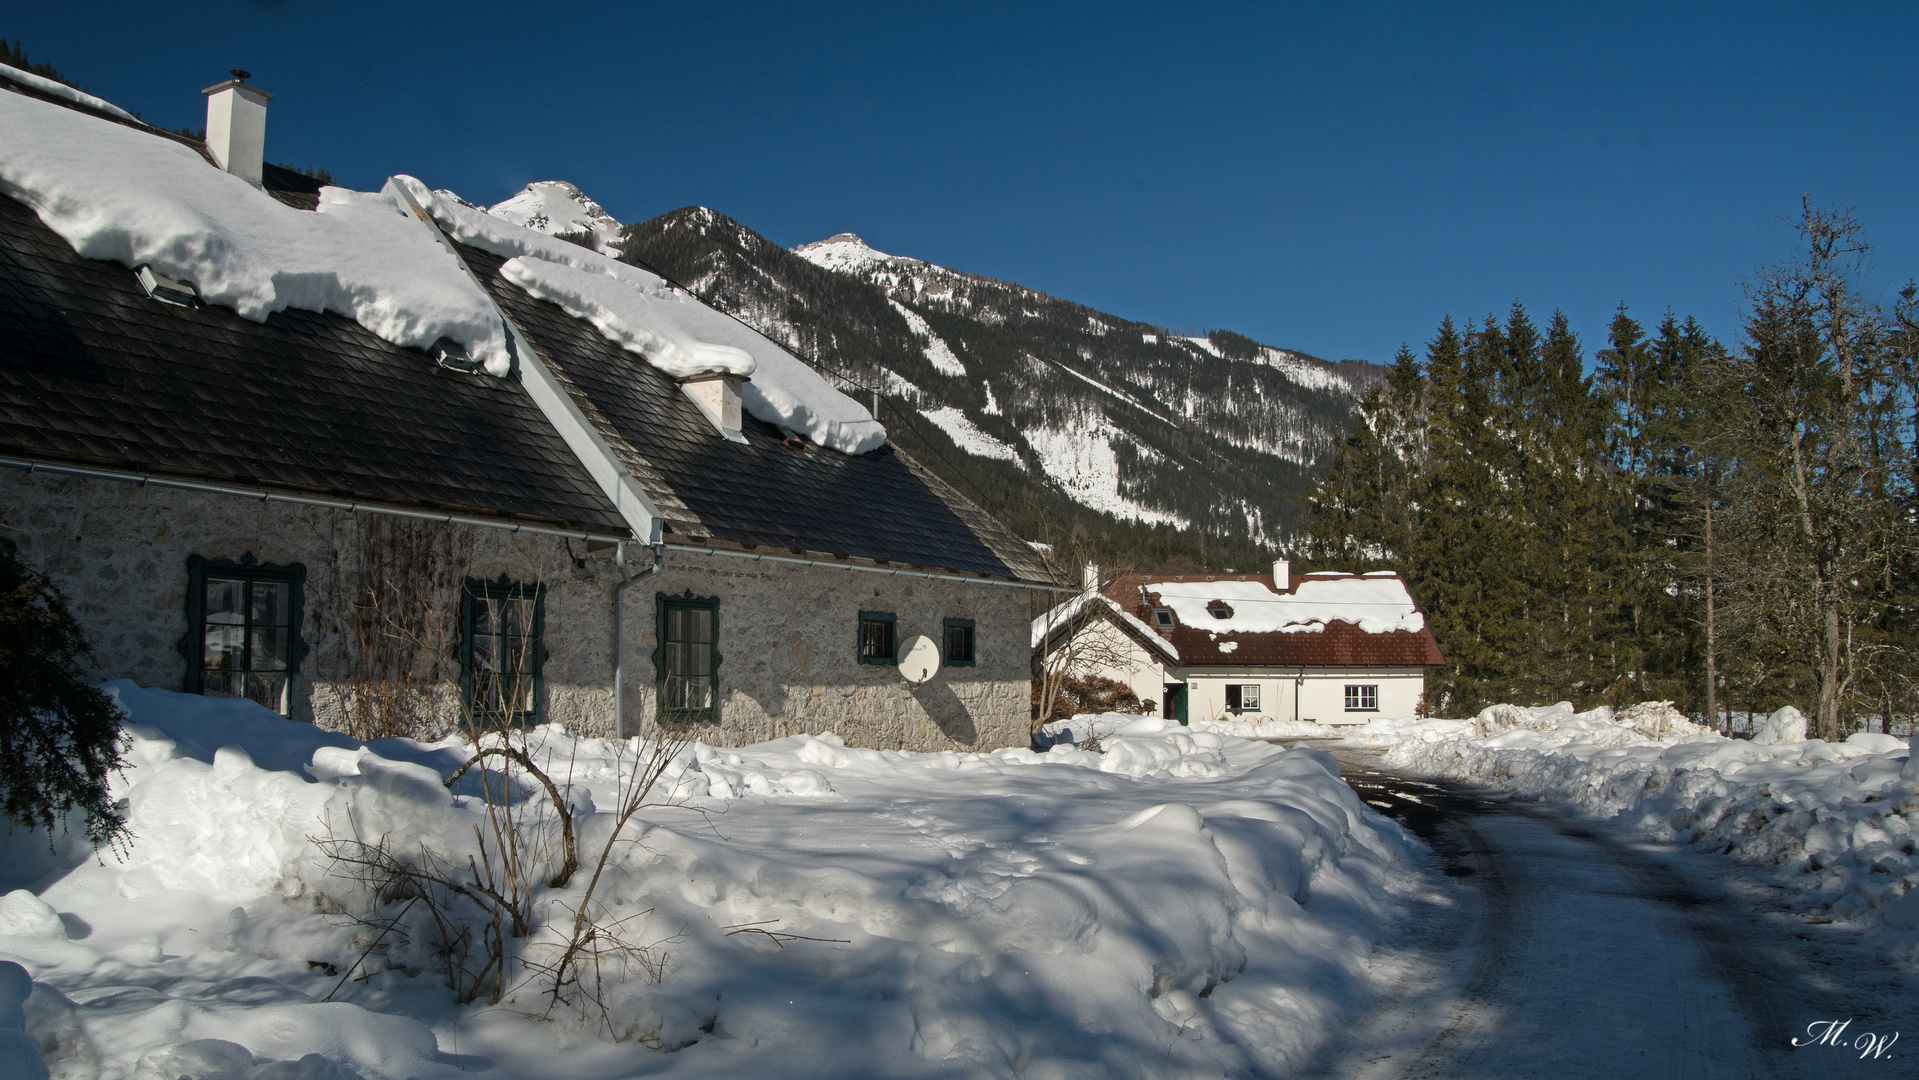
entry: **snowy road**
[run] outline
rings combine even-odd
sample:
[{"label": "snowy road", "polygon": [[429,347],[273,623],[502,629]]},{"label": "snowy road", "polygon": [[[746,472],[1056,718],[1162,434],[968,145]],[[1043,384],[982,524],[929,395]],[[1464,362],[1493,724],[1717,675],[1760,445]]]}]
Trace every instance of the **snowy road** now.
[{"label": "snowy road", "polygon": [[[1386,999],[1332,1038],[1319,1063],[1319,1075],[1360,1078],[1912,1076],[1919,1049],[1893,1035],[1919,1036],[1919,986],[1868,950],[1777,910],[1768,886],[1730,863],[1616,837],[1605,826],[1558,816],[1535,804],[1385,773],[1369,751],[1338,750],[1347,778],[1368,802],[1402,821],[1432,844],[1440,875],[1416,925],[1399,944],[1373,961],[1390,986]],[[1848,1020],[1837,1045],[1793,1046],[1816,1023]],[[1862,1051],[1868,1032],[1888,1044],[1877,1057]]]}]

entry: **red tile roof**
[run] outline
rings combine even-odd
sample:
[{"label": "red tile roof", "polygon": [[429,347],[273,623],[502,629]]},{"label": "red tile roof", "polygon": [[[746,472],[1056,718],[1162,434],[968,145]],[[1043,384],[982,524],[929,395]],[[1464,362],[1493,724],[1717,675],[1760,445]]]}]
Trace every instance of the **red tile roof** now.
[{"label": "red tile roof", "polygon": [[[1273,632],[1216,631],[1177,623],[1170,629],[1157,626],[1152,605],[1142,602],[1141,587],[1149,582],[1253,582],[1274,588],[1271,574],[1209,574],[1193,575],[1123,574],[1104,588],[1103,593],[1175,646],[1185,666],[1444,666],[1445,660],[1429,629],[1369,634],[1350,622],[1331,621],[1321,631]],[[1315,581],[1359,576],[1314,574]],[[1219,651],[1223,642],[1237,642],[1232,652]],[[1305,575],[1293,574],[1291,593]]]}]

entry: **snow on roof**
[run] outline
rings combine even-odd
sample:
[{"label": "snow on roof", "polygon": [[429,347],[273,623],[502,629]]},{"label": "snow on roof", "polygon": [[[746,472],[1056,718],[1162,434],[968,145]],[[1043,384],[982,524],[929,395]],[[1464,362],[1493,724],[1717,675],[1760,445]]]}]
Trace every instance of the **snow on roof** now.
[{"label": "snow on roof", "polygon": [[493,304],[451,253],[387,198],[333,187],[322,188],[317,213],[290,208],[176,141],[15,93],[0,93],[0,191],[24,203],[81,255],[154,270],[193,283],[203,301],[230,309],[257,323],[286,308],[342,313],[394,344],[425,347],[450,337],[499,376],[510,369],[503,324]]},{"label": "snow on roof", "polygon": [[755,358],[744,349],[701,341],[680,329],[696,300],[662,282],[650,289],[618,278],[528,256],[513,257],[502,266],[502,275],[536,297],[553,302],[574,316],[590,322],[608,338],[673,377],[684,378],[715,371],[750,377],[756,368]]},{"label": "snow on roof", "polygon": [[1123,623],[1139,632],[1142,637],[1175,662],[1181,659],[1176,647],[1110,598],[1096,592],[1083,592],[1034,619],[1031,624],[1031,648],[1039,649],[1050,633],[1070,625],[1080,614],[1090,601],[1096,601],[1104,606]]},{"label": "snow on roof", "polygon": [[[0,92],[0,191],[27,205],[82,256],[152,269],[194,285],[204,303],[226,307],[257,323],[286,308],[341,313],[395,345],[429,347],[444,337],[458,343],[491,374],[505,377],[512,368],[501,314],[459,260],[388,196],[323,187],[316,212],[296,210],[211,164],[185,144],[23,95]],[[867,411],[777,344],[647,272],[487,214],[448,194],[437,195],[410,177],[396,177],[454,238],[516,260],[512,280],[600,327],[609,337],[675,377],[715,370],[754,376],[740,391],[745,411],[836,450],[858,455],[884,444],[887,432]]]},{"label": "snow on roof", "polygon": [[594,324],[611,340],[676,378],[714,370],[752,376],[740,389],[742,408],[757,418],[801,434],[818,445],[851,454],[867,453],[886,442],[886,430],[865,407],[828,384],[823,376],[767,337],[648,271],[493,216],[444,191],[430,192],[412,178],[399,178],[454,240],[509,258],[503,272],[519,286]]},{"label": "snow on roof", "polygon": [[487,209],[487,213],[521,226],[548,234],[587,232],[592,234],[602,253],[617,254],[623,226],[597,203],[586,196],[572,183],[554,180],[533,182],[515,195]]},{"label": "snow on roof", "polygon": [[[1425,622],[1399,578],[1307,575],[1291,593],[1276,593],[1266,581],[1181,581],[1147,582],[1144,589],[1159,596],[1162,606],[1172,609],[1182,624],[1191,628],[1224,634],[1321,632],[1332,621],[1351,623],[1367,634],[1423,630]],[[1231,613],[1225,618],[1216,617],[1210,609],[1213,601],[1223,601]]]},{"label": "snow on roof", "polygon": [[0,78],[5,78],[43,93],[53,96],[144,126],[144,122],[121,108],[96,96],[85,93],[58,81],[0,63]]}]

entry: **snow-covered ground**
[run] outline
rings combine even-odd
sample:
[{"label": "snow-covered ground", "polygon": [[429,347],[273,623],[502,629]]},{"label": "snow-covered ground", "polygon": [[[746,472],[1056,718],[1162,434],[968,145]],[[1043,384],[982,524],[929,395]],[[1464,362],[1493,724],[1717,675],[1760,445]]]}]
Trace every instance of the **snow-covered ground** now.
[{"label": "snow-covered ground", "polygon": [[1859,733],[1840,743],[1805,738],[1805,719],[1789,707],[1760,723],[1756,739],[1729,739],[1694,725],[1663,703],[1645,703],[1617,713],[1603,707],[1583,714],[1564,703],[1544,707],[1492,706],[1470,720],[1387,719],[1341,733],[1281,721],[1265,725],[1205,724],[1205,729],[1253,738],[1291,738],[1340,735],[1350,745],[1382,748],[1386,765],[1408,773],[1512,791],[1611,822],[1642,837],[1720,853],[1769,870],[1809,915],[1854,923],[1867,933],[1890,933],[1891,946],[1919,958],[1919,766],[1908,742],[1885,734]]},{"label": "snow-covered ground", "polygon": [[1856,734],[1841,744],[1803,738],[1805,728],[1788,714],[1756,740],[1731,740],[1695,727],[1668,711],[1642,705],[1614,717],[1608,709],[1579,714],[1563,704],[1540,708],[1493,707],[1471,721],[1429,721],[1373,726],[1357,737],[1376,745],[1390,743],[1387,764],[1430,776],[1502,787],[1613,821],[1649,838],[1716,850],[1774,870],[1778,881],[1794,889],[1808,909],[1841,920],[1882,924],[1901,934],[1919,930],[1919,794],[1919,766],[1909,766],[1909,744],[1884,734]]},{"label": "snow-covered ground", "polygon": [[[1107,731],[1104,749],[925,754],[847,749],[832,737],[796,737],[738,750],[692,745],[666,772],[676,805],[645,810],[613,853],[603,918],[652,951],[658,978],[636,968],[606,990],[610,1020],[546,1012],[540,985],[517,985],[498,1006],[457,1006],[438,976],[430,929],[402,895],[375,900],[330,862],[315,837],[349,835],[428,845],[459,862],[473,851],[482,807],[470,772],[451,794],[441,785],[471,747],[392,740],[365,745],[277,717],[249,703],[186,696],[109,683],[130,714],[131,765],[117,785],[135,838],[120,857],[95,858],[34,833],[4,839],[0,910],[0,1054],[7,1052],[9,1014],[27,989],[24,1026],[57,1077],[372,1080],[455,1076],[1205,1076],[1267,1074],[1309,1056],[1339,1015],[1368,996],[1367,957],[1418,886],[1415,843],[1360,802],[1327,756],[1134,718]],[[620,744],[536,730],[532,748],[564,782],[588,853],[608,832]],[[547,950],[581,894],[586,874],[540,898],[526,954]],[[354,914],[398,920],[383,936]]]}]

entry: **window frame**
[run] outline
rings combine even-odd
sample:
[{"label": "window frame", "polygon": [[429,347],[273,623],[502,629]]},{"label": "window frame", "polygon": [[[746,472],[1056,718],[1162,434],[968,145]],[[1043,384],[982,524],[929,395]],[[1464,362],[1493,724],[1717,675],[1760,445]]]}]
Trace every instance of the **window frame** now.
[{"label": "window frame", "polygon": [[[206,577],[235,578],[247,581],[283,582],[289,585],[286,661],[286,712],[279,714],[298,721],[304,709],[304,682],[300,671],[309,648],[303,636],[305,565],[297,562],[284,565],[259,562],[249,550],[238,559],[211,559],[195,554],[187,557],[186,632],[176,648],[186,662],[183,692],[204,695],[206,623],[205,598]],[[251,614],[244,625],[251,628]]]},{"label": "window frame", "polygon": [[1156,628],[1170,629],[1175,627],[1176,621],[1174,612],[1168,607],[1153,608]]},{"label": "window frame", "polygon": [[[950,617],[943,619],[941,647],[943,664],[948,667],[972,667],[977,665],[977,656],[978,646],[975,620],[967,618]],[[965,629],[968,655],[964,660],[953,658],[950,651],[951,634],[954,629]]]},{"label": "window frame", "polygon": [[[719,646],[721,625],[720,598],[696,596],[690,589],[677,596],[662,592],[656,593],[656,646],[651,657],[655,672],[655,717],[659,723],[718,723],[720,719],[721,686],[719,673],[723,658]],[[685,611],[704,610],[711,614],[711,641],[709,645],[711,690],[709,705],[699,708],[668,708],[666,658],[668,615],[674,609]]]},{"label": "window frame", "polygon": [[[859,664],[895,666],[899,663],[899,639],[896,613],[876,611],[860,610],[856,624],[856,658]],[[868,622],[883,623],[888,626],[890,654],[883,657],[870,657],[866,655],[866,626]]]},{"label": "window frame", "polygon": [[[1260,711],[1262,707],[1261,702],[1262,695],[1260,682],[1252,683],[1225,684],[1225,694],[1228,710],[1235,713]],[[1246,696],[1249,689],[1253,700],[1249,705],[1246,701]],[[1239,704],[1231,704],[1234,697],[1238,698]]]},{"label": "window frame", "polygon": [[[1344,684],[1345,712],[1379,712],[1379,684]],[[1370,697],[1371,705],[1363,704]],[[1358,705],[1353,704],[1356,700],[1362,703]]]},{"label": "window frame", "polygon": [[[515,582],[502,573],[497,580],[466,578],[462,585],[459,618],[460,701],[466,716],[477,720],[500,721],[513,726],[531,727],[543,722],[546,715],[546,699],[543,669],[548,654],[544,644],[544,601],[547,589],[543,582]],[[527,633],[532,669],[529,708],[500,716],[480,711],[474,701],[477,683],[474,661],[475,627],[480,604],[487,600],[524,601],[530,590],[533,602],[532,620]]]}]

